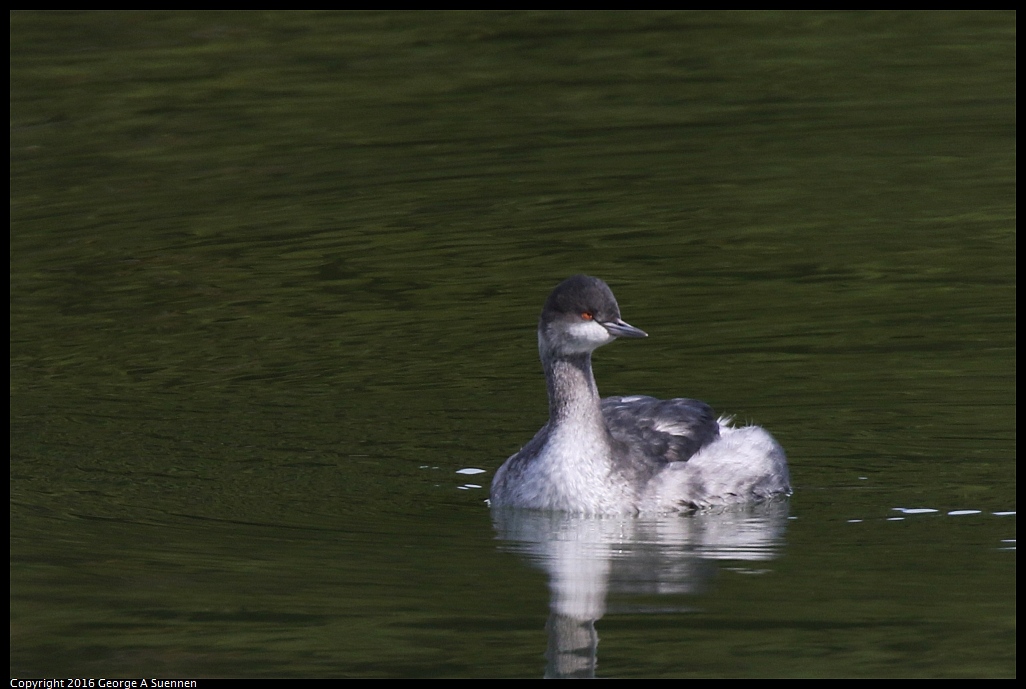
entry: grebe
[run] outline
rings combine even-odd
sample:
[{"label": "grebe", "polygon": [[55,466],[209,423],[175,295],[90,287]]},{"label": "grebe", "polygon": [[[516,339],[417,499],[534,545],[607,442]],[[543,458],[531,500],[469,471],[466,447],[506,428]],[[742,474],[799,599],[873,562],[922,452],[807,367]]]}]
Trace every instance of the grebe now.
[{"label": "grebe", "polygon": [[492,481],[490,502],[493,507],[517,507],[600,515],[674,512],[761,501],[792,493],[784,450],[767,431],[757,426],[734,428],[727,417],[718,418],[706,403],[689,399],[660,400],[645,396],[600,398],[590,363],[593,350],[620,337],[645,338],[647,333],[623,321],[616,299],[603,280],[580,274],[560,283],[547,298],[539,320],[538,342],[548,388],[549,420],[534,438],[502,465]]}]

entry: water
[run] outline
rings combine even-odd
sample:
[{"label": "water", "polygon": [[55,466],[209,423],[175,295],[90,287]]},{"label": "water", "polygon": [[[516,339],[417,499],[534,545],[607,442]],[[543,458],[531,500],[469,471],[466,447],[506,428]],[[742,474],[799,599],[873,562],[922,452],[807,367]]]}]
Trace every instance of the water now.
[{"label": "water", "polygon": [[[1015,14],[990,13],[507,13],[117,13],[13,13],[11,28],[11,676],[542,676],[1015,676]],[[796,492],[783,513],[596,523],[587,520],[510,529],[484,507],[492,472],[545,422],[544,382],[535,352],[534,321],[548,290],[576,271],[602,276],[616,293],[626,320],[651,333],[645,342],[620,342],[597,352],[596,375],[603,393],[694,397],[770,429],[789,453]],[[584,667],[560,665],[559,642],[586,648]]]}]

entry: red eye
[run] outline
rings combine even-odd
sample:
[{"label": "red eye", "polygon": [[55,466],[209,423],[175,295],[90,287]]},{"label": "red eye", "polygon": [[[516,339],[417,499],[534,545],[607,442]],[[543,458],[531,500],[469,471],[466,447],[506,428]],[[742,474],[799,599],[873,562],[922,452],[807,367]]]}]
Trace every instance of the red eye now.
[{"label": "red eye", "polygon": [[586,311],[581,313],[581,318],[586,321],[590,321],[594,319],[594,317],[593,313]]}]

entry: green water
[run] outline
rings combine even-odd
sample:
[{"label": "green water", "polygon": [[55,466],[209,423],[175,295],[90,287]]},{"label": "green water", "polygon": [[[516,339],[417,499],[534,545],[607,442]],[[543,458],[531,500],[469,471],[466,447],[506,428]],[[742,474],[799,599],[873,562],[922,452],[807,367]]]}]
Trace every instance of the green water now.
[{"label": "green water", "polygon": [[[788,451],[796,488],[782,540],[759,565],[717,560],[700,591],[614,593],[597,627],[599,676],[1015,676],[1015,514],[1015,488],[1015,13],[257,13],[76,12],[11,14],[11,676],[538,676],[544,671],[549,582],[531,558],[502,547],[484,503],[492,472],[544,423],[546,408],[533,331],[550,287],[574,272],[598,274],[614,288],[626,319],[651,336],[600,350],[595,369],[603,393],[693,397],[770,429]],[[932,508],[938,512],[902,515],[894,508]]]}]

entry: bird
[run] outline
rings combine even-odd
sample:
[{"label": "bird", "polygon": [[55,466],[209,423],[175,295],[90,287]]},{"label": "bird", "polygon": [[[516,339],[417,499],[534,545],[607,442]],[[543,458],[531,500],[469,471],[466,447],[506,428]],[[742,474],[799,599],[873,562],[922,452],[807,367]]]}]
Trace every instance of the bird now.
[{"label": "bird", "polygon": [[789,496],[792,491],[784,448],[764,429],[754,425],[735,427],[730,417],[717,416],[705,402],[681,398],[662,400],[642,395],[601,398],[591,367],[592,352],[618,338],[646,338],[648,333],[625,322],[610,287],[599,278],[578,274],[559,283],[546,299],[538,322],[538,345],[547,385],[550,418],[532,439],[500,466],[492,481],[489,502],[492,508],[521,508],[591,515],[612,515],[687,512],[723,506],[752,503]]}]

